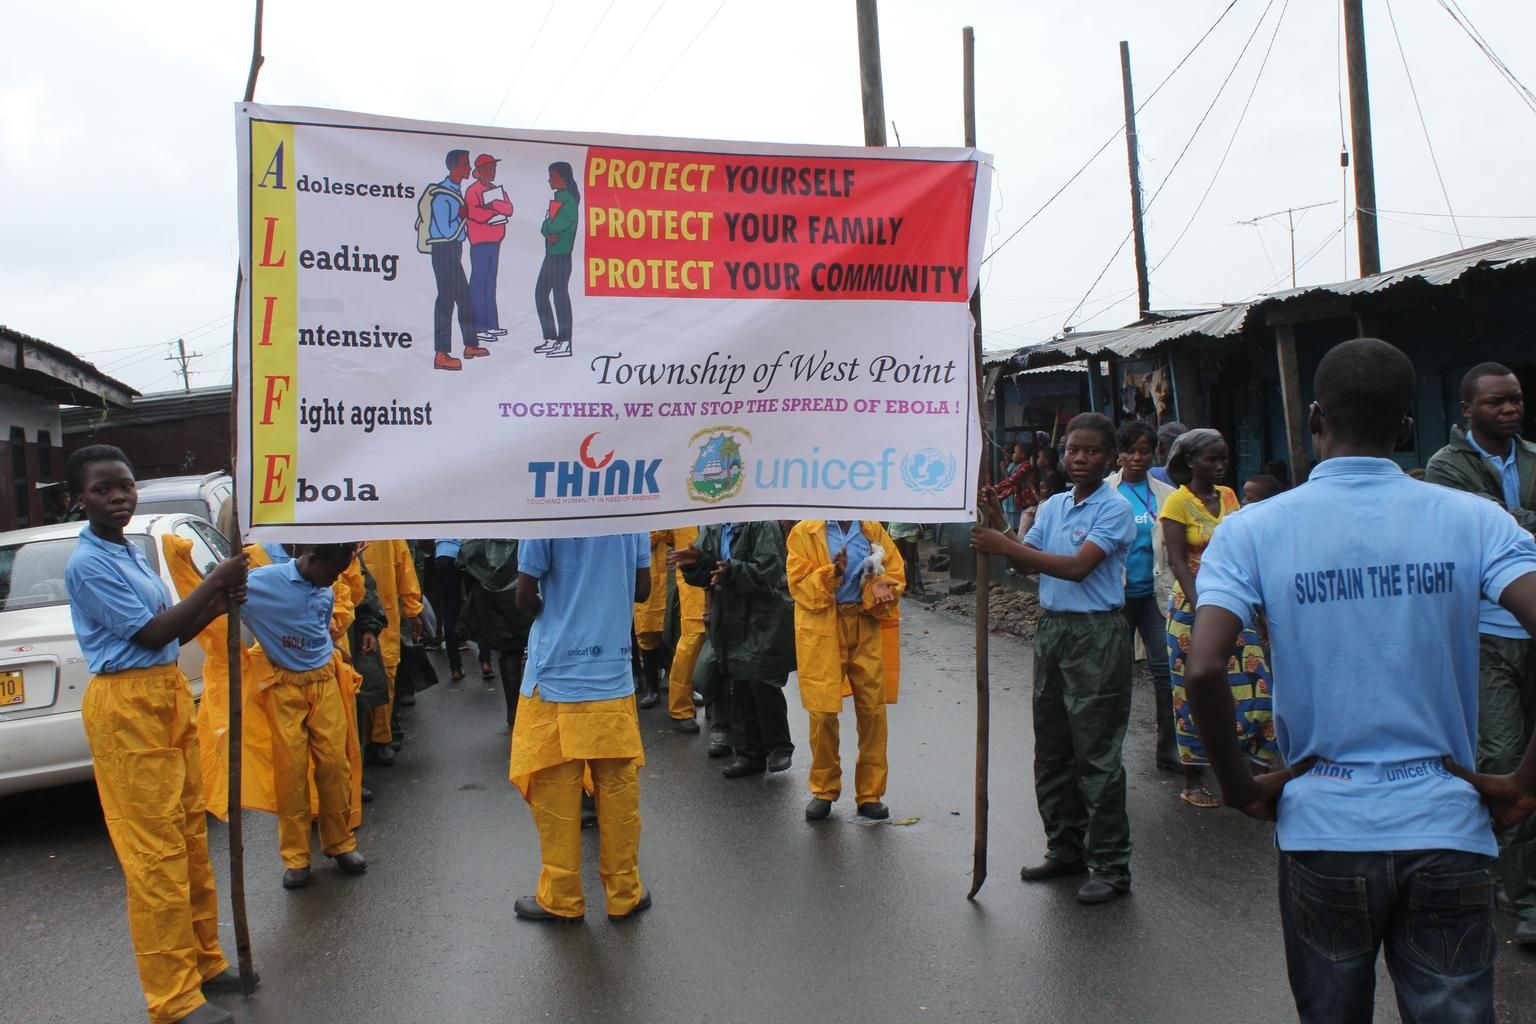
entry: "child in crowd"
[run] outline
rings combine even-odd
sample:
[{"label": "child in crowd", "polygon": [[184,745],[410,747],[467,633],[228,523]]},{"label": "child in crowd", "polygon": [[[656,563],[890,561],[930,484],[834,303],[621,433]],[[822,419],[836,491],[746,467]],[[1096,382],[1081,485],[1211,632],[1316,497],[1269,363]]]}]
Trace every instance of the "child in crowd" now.
[{"label": "child in crowd", "polygon": [[254,634],[272,671],[258,680],[272,737],[273,770],[279,825],[279,842],[285,869],[282,882],[285,889],[299,889],[309,884],[311,799],[308,781],[312,764],[319,800],[318,826],[323,851],[345,874],[362,874],[368,867],[350,827],[353,785],[347,753],[348,724],[332,632],[336,580],[351,566],[356,548],[350,544],[325,544],[308,547],[295,558],[251,571],[244,620]]}]

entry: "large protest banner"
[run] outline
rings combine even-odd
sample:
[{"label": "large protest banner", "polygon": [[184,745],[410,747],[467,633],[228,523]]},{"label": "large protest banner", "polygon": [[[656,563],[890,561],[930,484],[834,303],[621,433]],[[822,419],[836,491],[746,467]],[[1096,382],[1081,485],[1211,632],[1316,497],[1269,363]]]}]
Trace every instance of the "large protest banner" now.
[{"label": "large protest banner", "polygon": [[989,197],[990,157],[971,149],[863,149],[534,132],[422,122],[316,109],[238,104],[241,258],[247,283],[238,320],[240,513],[249,536],[265,540],[581,536],[733,520],[855,517],[927,522],[964,521],[974,516],[980,433],[968,298],[976,282]]}]

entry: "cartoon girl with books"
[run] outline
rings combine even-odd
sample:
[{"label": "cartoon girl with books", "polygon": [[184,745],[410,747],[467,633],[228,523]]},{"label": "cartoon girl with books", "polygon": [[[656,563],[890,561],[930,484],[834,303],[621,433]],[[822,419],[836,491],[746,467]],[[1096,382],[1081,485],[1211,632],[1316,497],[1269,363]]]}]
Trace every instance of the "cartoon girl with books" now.
[{"label": "cartoon girl with books", "polygon": [[572,353],[572,311],[569,290],[569,283],[572,271],[572,253],[580,221],[579,209],[580,195],[576,177],[569,162],[559,161],[549,165],[549,186],[554,193],[539,231],[545,240],[545,254],[535,287],[535,304],[544,340],[534,351],[552,358],[570,357]]}]

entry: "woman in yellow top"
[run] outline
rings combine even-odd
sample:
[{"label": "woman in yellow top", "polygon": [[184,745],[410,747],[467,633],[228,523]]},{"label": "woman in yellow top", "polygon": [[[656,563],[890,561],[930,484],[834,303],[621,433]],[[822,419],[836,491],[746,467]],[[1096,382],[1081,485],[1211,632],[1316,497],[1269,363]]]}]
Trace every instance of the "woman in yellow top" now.
[{"label": "woman in yellow top", "polygon": [[[1218,431],[1202,427],[1179,436],[1167,462],[1168,475],[1180,488],[1165,500],[1160,516],[1169,566],[1176,580],[1170,603],[1167,638],[1178,749],[1185,776],[1181,799],[1197,808],[1215,808],[1221,804],[1202,784],[1203,768],[1207,761],[1186,700],[1184,681],[1185,658],[1189,650],[1197,597],[1197,579],[1202,557],[1220,521],[1240,508],[1235,491],[1216,482],[1226,476],[1229,454],[1227,443]],[[1237,726],[1245,752],[1258,763],[1271,764],[1278,760],[1272,717],[1271,683],[1266,652],[1257,630],[1248,625],[1241,633],[1228,668]]]}]

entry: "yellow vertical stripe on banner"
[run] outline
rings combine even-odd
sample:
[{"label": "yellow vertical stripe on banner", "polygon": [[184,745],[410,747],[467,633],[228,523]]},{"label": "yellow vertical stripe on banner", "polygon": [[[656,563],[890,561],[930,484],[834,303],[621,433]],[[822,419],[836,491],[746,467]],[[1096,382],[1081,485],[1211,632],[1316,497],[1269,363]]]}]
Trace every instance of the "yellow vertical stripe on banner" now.
[{"label": "yellow vertical stripe on banner", "polygon": [[249,499],[253,525],[293,523],[298,462],[297,443],[297,271],[294,131],[292,125],[253,121],[250,126],[251,220],[251,295],[249,336],[251,340],[250,420],[252,491]]}]

